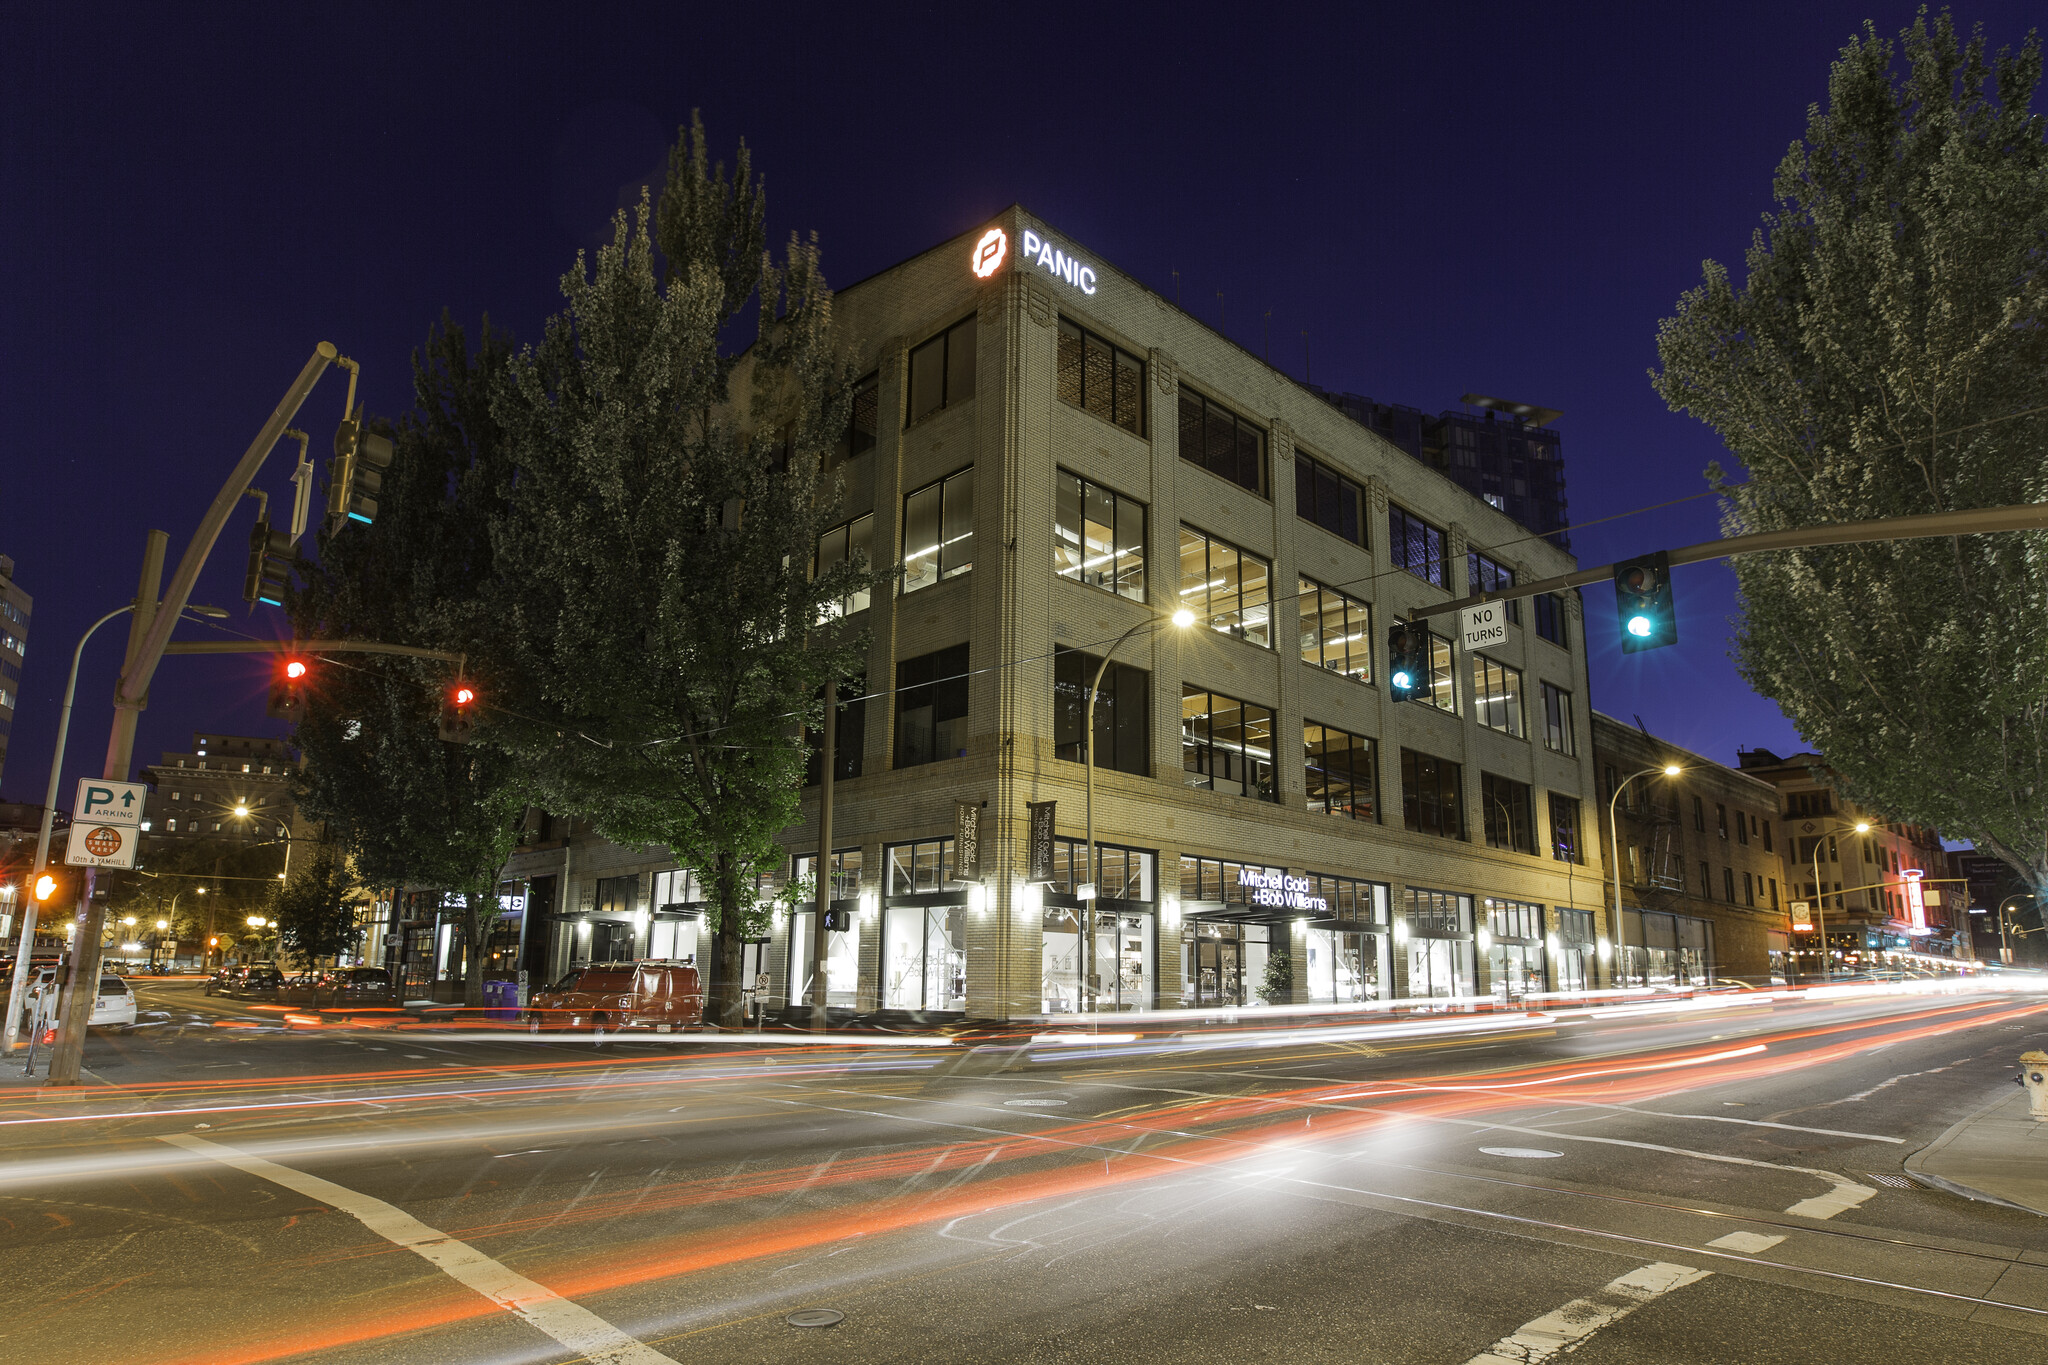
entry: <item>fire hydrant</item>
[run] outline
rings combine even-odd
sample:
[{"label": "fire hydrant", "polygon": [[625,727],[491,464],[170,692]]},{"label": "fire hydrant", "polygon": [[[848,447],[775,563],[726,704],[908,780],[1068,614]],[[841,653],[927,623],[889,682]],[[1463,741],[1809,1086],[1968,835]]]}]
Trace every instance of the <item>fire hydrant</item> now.
[{"label": "fire hydrant", "polygon": [[2018,1081],[2027,1091],[2030,1104],[2030,1116],[2037,1120],[2048,1120],[2048,1053],[2037,1050],[2023,1053],[2021,1057],[2022,1069]]}]

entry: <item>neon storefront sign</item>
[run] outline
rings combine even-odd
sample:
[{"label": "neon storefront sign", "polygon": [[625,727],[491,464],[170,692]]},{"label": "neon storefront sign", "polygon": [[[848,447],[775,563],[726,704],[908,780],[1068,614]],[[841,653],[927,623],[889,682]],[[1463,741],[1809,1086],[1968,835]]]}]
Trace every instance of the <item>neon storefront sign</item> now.
[{"label": "neon storefront sign", "polygon": [[1926,910],[1921,880],[1924,876],[1924,869],[1902,869],[1900,875],[1904,880],[1905,896],[1912,927],[1908,930],[1910,936],[1924,936],[1933,932],[1926,924]]},{"label": "neon storefront sign", "polygon": [[1249,904],[1275,908],[1322,913],[1328,913],[1328,903],[1326,898],[1312,894],[1310,880],[1305,877],[1293,877],[1277,871],[1266,871],[1254,868],[1239,868],[1238,885],[1248,892],[1246,899]]},{"label": "neon storefront sign", "polygon": [[[1098,272],[1028,228],[1023,232],[1020,259],[1058,278],[1086,295],[1092,295],[1097,291]],[[988,279],[1000,270],[1008,256],[1008,236],[1000,227],[991,227],[978,239],[970,253],[970,269],[977,279]]]}]

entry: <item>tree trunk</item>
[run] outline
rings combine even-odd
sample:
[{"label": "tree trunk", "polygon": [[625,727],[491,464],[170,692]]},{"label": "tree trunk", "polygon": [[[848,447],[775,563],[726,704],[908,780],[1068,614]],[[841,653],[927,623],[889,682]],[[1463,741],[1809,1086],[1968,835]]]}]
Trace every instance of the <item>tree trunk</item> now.
[{"label": "tree trunk", "polygon": [[484,934],[477,893],[467,891],[464,896],[465,908],[465,931],[467,943],[467,961],[464,984],[464,1003],[466,1007],[479,1008],[484,1004],[483,989],[484,960],[482,950]]},{"label": "tree trunk", "polygon": [[713,1008],[709,1017],[723,1029],[742,1029],[745,1022],[742,970],[744,942],[741,919],[737,904],[739,891],[728,859],[721,858],[719,874],[716,879],[719,912],[714,941],[716,954],[715,993],[709,1002]]}]

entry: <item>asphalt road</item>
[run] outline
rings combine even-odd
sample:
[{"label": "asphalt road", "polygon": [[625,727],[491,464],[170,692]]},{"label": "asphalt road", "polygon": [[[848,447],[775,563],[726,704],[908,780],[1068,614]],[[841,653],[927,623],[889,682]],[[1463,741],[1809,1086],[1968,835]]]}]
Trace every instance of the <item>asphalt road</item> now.
[{"label": "asphalt road", "polygon": [[[0,1361],[127,1362],[741,1362],[1517,1362],[1776,1361],[2048,1359],[2048,1219],[1913,1185],[1901,1163],[1962,1116],[2009,1092],[2019,1052],[2048,1045],[2048,997],[1966,995],[1487,1018],[1031,1046],[804,1049],[672,1038],[590,1043],[290,1026],[281,1013],[199,999],[193,987],[144,985],[143,1008],[160,1015],[131,1038],[93,1040],[86,1063],[105,1084],[57,1096],[15,1082],[0,1090],[0,1249],[23,1311],[0,1320]],[[791,1326],[790,1315],[814,1307],[845,1315],[831,1327]]]}]

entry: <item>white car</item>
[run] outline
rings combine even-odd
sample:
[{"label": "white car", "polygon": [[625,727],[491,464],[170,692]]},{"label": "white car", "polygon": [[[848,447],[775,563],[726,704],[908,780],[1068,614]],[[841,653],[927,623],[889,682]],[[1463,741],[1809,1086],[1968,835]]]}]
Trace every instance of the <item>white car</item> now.
[{"label": "white car", "polygon": [[[136,1001],[126,982],[118,976],[103,974],[100,980],[88,1028],[111,1028],[125,1034],[133,1031],[137,1017]],[[24,1028],[28,1027],[41,1009],[45,1015],[45,1027],[53,1027],[61,986],[55,969],[43,968],[38,970],[27,994]]]}]

